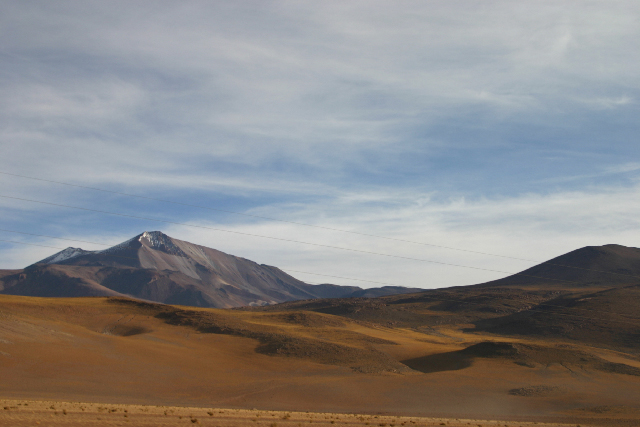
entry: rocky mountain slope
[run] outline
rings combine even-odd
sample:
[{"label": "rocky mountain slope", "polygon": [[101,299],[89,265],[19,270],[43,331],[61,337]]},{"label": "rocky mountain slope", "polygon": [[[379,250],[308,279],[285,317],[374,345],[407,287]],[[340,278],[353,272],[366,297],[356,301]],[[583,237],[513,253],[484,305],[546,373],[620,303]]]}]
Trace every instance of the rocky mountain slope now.
[{"label": "rocky mountain slope", "polygon": [[220,308],[250,305],[263,305],[303,299],[347,297],[357,294],[386,295],[418,290],[396,287],[388,287],[365,291],[361,287],[340,286],[328,284],[311,285],[294,278],[275,267],[260,264],[213,249],[172,238],[158,231],[141,233],[122,243],[102,251],[87,251],[77,248],[68,248],[22,270],[6,271],[0,274],[0,293],[17,295],[59,297],[98,296],[128,296],[161,303]]}]

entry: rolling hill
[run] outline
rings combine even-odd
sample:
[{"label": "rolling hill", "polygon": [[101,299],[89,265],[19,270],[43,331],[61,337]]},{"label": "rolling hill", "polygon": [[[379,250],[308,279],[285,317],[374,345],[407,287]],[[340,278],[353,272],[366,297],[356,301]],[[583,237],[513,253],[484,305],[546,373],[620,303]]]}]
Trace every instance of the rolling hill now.
[{"label": "rolling hill", "polygon": [[[640,418],[640,315],[640,285],[633,276],[637,274],[636,249],[610,245],[584,248],[529,269],[529,273],[478,285],[377,296],[395,289],[364,290],[325,285],[318,287],[300,282],[280,270],[155,233],[144,233],[107,251],[91,252],[69,249],[24,269],[0,272],[3,292],[90,294],[101,298],[47,298],[0,295],[0,397],[102,402],[191,405],[311,411],[360,411],[372,414],[364,425],[403,425],[395,420],[380,422],[382,414],[465,417],[510,421],[508,425],[542,421],[589,425],[636,425]],[[224,288],[228,295],[250,292],[249,304],[231,309],[176,306],[165,303],[195,292],[212,300]],[[260,305],[255,298],[276,300],[274,295],[289,299],[281,304]],[[464,419],[459,425],[507,425],[503,423]],[[331,418],[310,417],[314,425],[335,425]],[[255,417],[250,423],[267,426],[275,421]],[[152,296],[165,299],[164,304],[141,301]],[[445,419],[419,425],[446,425]],[[121,297],[125,293],[136,296],[137,300]],[[290,425],[285,417],[277,425]],[[53,408],[47,419],[58,416]]]},{"label": "rolling hill", "polygon": [[540,264],[515,275],[498,280],[477,285],[427,290],[418,293],[382,296],[378,298],[337,298],[287,302],[274,307],[246,308],[253,310],[304,310],[341,316],[354,320],[396,328],[408,328],[428,332],[446,325],[456,325],[471,333],[489,333],[504,336],[562,340],[637,353],[640,349],[640,249],[614,245],[585,247]]},{"label": "rolling hill", "polygon": [[606,288],[640,283],[640,248],[628,247],[620,245],[610,244],[601,246],[587,246],[562,255],[525,270],[516,275],[478,285],[488,287],[506,286],[507,287],[522,286],[544,288],[582,288],[595,287]]}]

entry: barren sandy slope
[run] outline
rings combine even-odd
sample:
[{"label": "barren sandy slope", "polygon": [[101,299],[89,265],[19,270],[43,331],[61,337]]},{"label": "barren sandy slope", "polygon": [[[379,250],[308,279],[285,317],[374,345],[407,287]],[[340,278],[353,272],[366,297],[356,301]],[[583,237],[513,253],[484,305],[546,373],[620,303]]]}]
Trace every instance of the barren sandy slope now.
[{"label": "barren sandy slope", "polygon": [[[406,328],[389,328],[330,315],[310,312],[259,312],[182,308],[147,304],[118,299],[92,298],[56,299],[0,296],[0,397],[7,399],[94,402],[93,408],[115,405],[168,405],[305,412],[357,413],[375,416],[416,416],[549,422],[564,421],[585,424],[633,425],[639,417],[640,383],[638,360],[628,354],[553,341],[519,340],[494,335],[465,333],[462,326],[449,325],[420,332]],[[31,425],[24,406],[9,402],[5,406],[19,408],[3,411],[0,420],[5,425],[18,425],[13,416]],[[64,422],[59,410],[58,415],[47,413],[47,423]],[[196,413],[183,412],[183,421],[191,414],[204,424],[203,409]],[[78,405],[66,407],[68,420],[76,409]],[[393,424],[389,421],[369,421],[370,425]],[[289,420],[277,420],[279,426],[288,425]],[[29,402],[29,410],[39,406]],[[231,426],[244,421],[229,421]],[[119,421],[126,422],[123,411]]]}]

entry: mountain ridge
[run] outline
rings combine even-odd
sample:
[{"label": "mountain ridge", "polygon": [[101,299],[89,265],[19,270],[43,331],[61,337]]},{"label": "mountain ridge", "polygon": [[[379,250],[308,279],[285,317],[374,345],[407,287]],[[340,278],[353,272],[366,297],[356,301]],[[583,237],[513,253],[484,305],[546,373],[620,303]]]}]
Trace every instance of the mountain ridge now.
[{"label": "mountain ridge", "polygon": [[0,293],[33,296],[125,296],[164,303],[219,308],[228,308],[249,305],[266,305],[295,300],[322,298],[348,297],[355,293],[368,293],[373,296],[420,291],[414,288],[390,287],[368,290],[355,286],[343,286],[328,284],[312,285],[299,280],[277,268],[232,255],[210,248],[173,238],[159,231],[146,231],[105,250],[91,251],[70,247],[33,264],[18,272],[0,277]]}]

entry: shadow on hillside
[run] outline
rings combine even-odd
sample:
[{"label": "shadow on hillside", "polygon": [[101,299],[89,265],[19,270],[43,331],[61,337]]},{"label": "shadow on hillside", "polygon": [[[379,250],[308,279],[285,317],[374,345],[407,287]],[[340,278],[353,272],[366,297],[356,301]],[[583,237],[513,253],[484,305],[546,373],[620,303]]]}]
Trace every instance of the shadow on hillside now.
[{"label": "shadow on hillside", "polygon": [[400,362],[413,369],[425,373],[429,373],[445,371],[460,370],[471,366],[475,358],[494,358],[513,359],[518,356],[519,352],[517,347],[513,343],[503,342],[495,342],[487,341],[472,345],[462,350],[444,353],[435,354],[412,359],[405,360]]},{"label": "shadow on hillside", "polygon": [[425,373],[430,373],[446,371],[460,370],[471,366],[474,358],[457,351],[453,352],[441,353],[400,361],[404,364],[414,370]]}]

